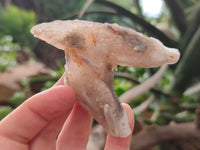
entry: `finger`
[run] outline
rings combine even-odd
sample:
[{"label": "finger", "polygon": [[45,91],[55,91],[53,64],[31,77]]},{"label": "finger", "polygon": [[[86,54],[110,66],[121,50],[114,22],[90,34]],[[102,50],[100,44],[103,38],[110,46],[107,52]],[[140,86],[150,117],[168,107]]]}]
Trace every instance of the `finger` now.
[{"label": "finger", "polygon": [[[109,135],[107,136],[106,147],[105,145],[105,150],[129,150],[130,143],[132,135],[132,134],[127,137],[123,138],[116,137]],[[134,117],[133,112],[129,105],[127,104],[123,104],[123,106],[125,109],[128,116],[129,121],[129,125],[132,130],[133,130],[134,126]]]},{"label": "finger", "polygon": [[53,120],[44,128],[42,130],[31,142],[30,145],[30,149],[33,150],[44,149],[51,150],[55,150],[56,148],[56,140],[59,133],[68,115],[69,114],[64,115],[60,117],[59,117],[54,120]]},{"label": "finger", "polygon": [[[42,130],[31,142],[30,144],[30,148],[34,150],[35,149],[42,149],[55,150],[56,146],[56,139],[65,121],[68,116],[68,114],[63,114],[62,116],[57,118],[58,119],[53,120],[44,128]],[[60,78],[53,86],[53,87],[61,85],[64,85],[65,72]]]},{"label": "finger", "polygon": [[88,141],[91,127],[92,123],[92,118],[88,112],[84,109],[77,103],[76,103],[73,108],[72,111],[64,125],[64,126],[58,138],[57,144],[57,148],[60,150],[73,150],[71,149],[81,150],[86,149],[86,148]]},{"label": "finger", "polygon": [[71,88],[67,86],[57,86],[46,91],[38,94],[32,97],[25,102],[20,106],[4,119],[0,122],[0,135],[14,140],[22,143],[26,143],[30,141],[34,137],[51,121],[60,116],[64,114],[69,114],[75,102],[75,94],[72,88]]}]

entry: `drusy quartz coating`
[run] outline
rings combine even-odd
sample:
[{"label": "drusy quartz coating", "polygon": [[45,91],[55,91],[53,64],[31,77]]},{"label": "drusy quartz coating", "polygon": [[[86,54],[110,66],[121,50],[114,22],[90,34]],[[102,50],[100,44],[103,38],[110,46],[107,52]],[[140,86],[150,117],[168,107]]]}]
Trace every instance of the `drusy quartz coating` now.
[{"label": "drusy quartz coating", "polygon": [[122,27],[116,24],[100,23],[78,20],[68,20],[64,21],[59,20],[47,23],[44,23],[34,26],[31,30],[34,36],[56,47],[65,51],[66,65],[65,64],[66,75],[65,79],[67,85],[73,87],[76,92],[78,102],[100,123],[109,134],[119,137],[127,137],[131,132],[128,122],[128,118],[126,113],[115,93],[113,85],[113,70],[117,68],[117,65],[141,67],[146,68],[153,67],[157,67],[164,64],[173,64],[177,62],[180,55],[177,49],[165,47],[159,40],[151,37],[147,37],[142,34],[135,31],[135,30]]}]

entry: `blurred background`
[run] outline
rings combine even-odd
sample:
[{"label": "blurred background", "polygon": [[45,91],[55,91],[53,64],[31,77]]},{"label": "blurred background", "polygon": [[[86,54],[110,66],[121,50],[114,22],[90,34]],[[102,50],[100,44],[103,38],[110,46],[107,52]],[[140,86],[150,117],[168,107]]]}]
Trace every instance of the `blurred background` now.
[{"label": "blurred background", "polygon": [[[57,81],[64,71],[64,52],[53,47],[33,37],[30,33],[30,28],[39,23],[61,19],[80,19],[101,22],[116,23],[125,27],[132,28],[149,36],[157,38],[167,46],[180,49],[181,57],[178,63],[173,65],[147,69],[132,67],[123,67],[119,66],[115,74],[114,86],[117,94],[122,102],[126,102],[130,104],[135,114],[135,128],[131,145],[131,150],[200,150],[200,0],[107,0],[5,0],[0,0],[0,120],[2,119],[20,105],[25,100],[32,95],[49,88]],[[101,127],[94,122],[88,147],[88,149],[99,150],[103,149],[105,138],[105,134]]]}]

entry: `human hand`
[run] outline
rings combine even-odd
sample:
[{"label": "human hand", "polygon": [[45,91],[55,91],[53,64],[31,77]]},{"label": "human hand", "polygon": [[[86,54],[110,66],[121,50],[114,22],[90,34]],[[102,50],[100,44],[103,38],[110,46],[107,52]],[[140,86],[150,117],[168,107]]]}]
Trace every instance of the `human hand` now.
[{"label": "human hand", "polygon": [[[69,150],[85,150],[87,146],[88,141],[93,118],[76,102],[76,97],[73,89],[68,86],[65,86],[63,82],[63,76],[62,78],[50,89],[35,95],[27,100],[21,105],[6,117],[0,122],[0,142],[1,150]],[[130,145],[131,135],[125,138],[119,138],[108,135],[105,150],[128,150]],[[129,124],[132,130],[134,125],[134,120],[133,113],[131,109],[128,105],[124,104],[129,120]]]}]

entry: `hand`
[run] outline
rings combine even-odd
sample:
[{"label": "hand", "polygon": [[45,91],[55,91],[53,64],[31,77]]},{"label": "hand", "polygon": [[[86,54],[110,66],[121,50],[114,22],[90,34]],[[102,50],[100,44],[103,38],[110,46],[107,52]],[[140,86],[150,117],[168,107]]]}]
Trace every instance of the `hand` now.
[{"label": "hand", "polygon": [[[74,92],[72,88],[63,84],[63,76],[61,79],[50,89],[35,95],[27,100],[21,105],[6,117],[0,122],[0,142],[1,150],[86,150],[93,118],[76,102],[76,97]],[[131,135],[125,138],[119,138],[108,135],[105,150],[128,150],[130,145]],[[126,110],[128,116],[131,129],[133,129],[134,123],[133,113],[131,109],[128,105],[123,105]]]}]

